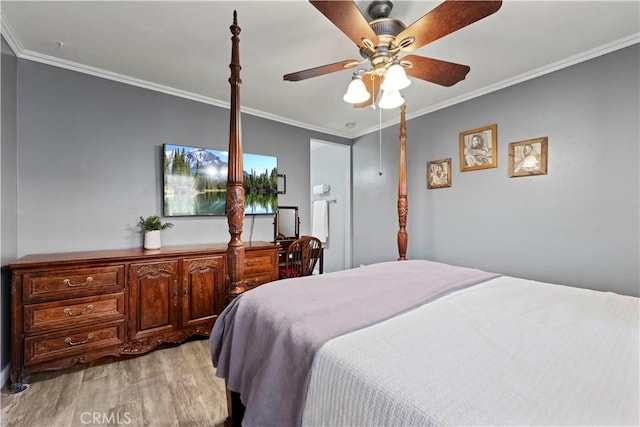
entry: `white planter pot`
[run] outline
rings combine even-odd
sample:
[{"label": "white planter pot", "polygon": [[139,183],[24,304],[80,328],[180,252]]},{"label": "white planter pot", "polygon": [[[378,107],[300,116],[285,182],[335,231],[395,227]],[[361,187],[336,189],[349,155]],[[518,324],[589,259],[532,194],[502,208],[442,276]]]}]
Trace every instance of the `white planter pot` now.
[{"label": "white planter pot", "polygon": [[146,231],[144,235],[144,249],[157,249],[161,248],[161,230],[153,230],[151,231]]}]

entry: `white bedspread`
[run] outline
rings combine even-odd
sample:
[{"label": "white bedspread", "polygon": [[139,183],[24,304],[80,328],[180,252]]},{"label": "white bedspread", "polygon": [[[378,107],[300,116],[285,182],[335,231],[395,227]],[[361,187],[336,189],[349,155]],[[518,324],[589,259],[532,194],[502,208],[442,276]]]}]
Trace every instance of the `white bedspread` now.
[{"label": "white bedspread", "polygon": [[615,294],[592,291],[507,277],[501,277],[442,298],[410,312],[358,331],[331,340],[320,349],[314,360],[303,422],[306,426],[451,425],[475,426],[480,425],[640,425],[639,362],[639,299]]}]

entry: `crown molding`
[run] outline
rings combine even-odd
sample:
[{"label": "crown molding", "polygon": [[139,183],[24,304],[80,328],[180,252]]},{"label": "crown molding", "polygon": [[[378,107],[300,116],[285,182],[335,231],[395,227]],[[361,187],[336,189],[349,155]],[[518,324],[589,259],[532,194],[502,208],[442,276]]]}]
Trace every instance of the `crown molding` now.
[{"label": "crown molding", "polygon": [[[8,44],[18,58],[32,61],[89,75],[114,81],[194,101],[227,109],[231,108],[230,103],[209,97],[140,79],[75,62],[28,50],[24,48],[6,20],[4,15],[0,13],[1,21],[0,29]],[[241,107],[241,112],[254,116],[309,130],[350,139],[354,137],[351,133],[339,132],[296,121],[259,110],[245,107]]]},{"label": "crown molding", "polygon": [[[589,60],[635,44],[640,43],[640,32],[601,46],[561,60],[497,83],[466,94],[462,96],[450,99],[444,102],[432,105],[426,108],[407,114],[406,119],[408,120],[428,114],[463,102],[527,81]],[[378,126],[363,131],[353,137],[359,137],[378,130]],[[392,121],[386,122],[382,127],[387,127],[399,123],[399,118]]]},{"label": "crown molding", "polygon": [[12,28],[6,19],[4,15],[0,12],[0,32],[7,42],[9,46],[12,50],[17,57],[24,49]]},{"label": "crown molding", "polygon": [[[190,100],[227,109],[231,108],[229,102],[216,99],[120,74],[74,62],[30,51],[24,48],[1,12],[0,29],[7,42],[18,58],[29,60],[94,76]],[[406,116],[407,120],[421,116],[479,97],[559,70],[635,44],[640,43],[640,33],[636,33],[607,44],[547,65],[452,99],[417,110]],[[378,126],[363,130],[357,133],[341,132],[296,121],[251,108],[241,107],[241,112],[285,124],[327,134],[350,139],[357,138],[362,136],[399,123],[398,118],[386,122]]]},{"label": "crown molding", "polygon": [[[94,67],[54,57],[23,49],[17,56],[20,58],[82,73],[162,93],[194,101],[227,109],[231,106],[228,101],[224,101],[194,93],[140,79]],[[304,123],[297,122],[286,118],[255,109],[245,107],[241,107],[241,112],[274,121],[294,126],[347,138],[352,138],[350,134],[339,134],[330,130],[317,127]]]}]

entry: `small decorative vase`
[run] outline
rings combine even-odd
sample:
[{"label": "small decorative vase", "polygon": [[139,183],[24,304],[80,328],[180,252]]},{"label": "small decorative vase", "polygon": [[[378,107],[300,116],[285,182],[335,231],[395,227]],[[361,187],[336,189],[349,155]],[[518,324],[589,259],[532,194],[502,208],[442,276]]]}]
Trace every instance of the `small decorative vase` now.
[{"label": "small decorative vase", "polygon": [[144,249],[159,249],[161,246],[161,230],[152,230],[144,232]]}]

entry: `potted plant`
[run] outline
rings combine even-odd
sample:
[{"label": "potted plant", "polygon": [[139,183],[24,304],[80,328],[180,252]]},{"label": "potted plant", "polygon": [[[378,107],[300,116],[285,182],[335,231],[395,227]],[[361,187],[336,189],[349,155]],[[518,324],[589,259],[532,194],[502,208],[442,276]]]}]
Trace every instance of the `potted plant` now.
[{"label": "potted plant", "polygon": [[144,249],[159,249],[161,246],[161,230],[173,227],[173,224],[169,222],[162,222],[158,215],[153,215],[146,218],[140,217],[139,224],[144,234]]}]

